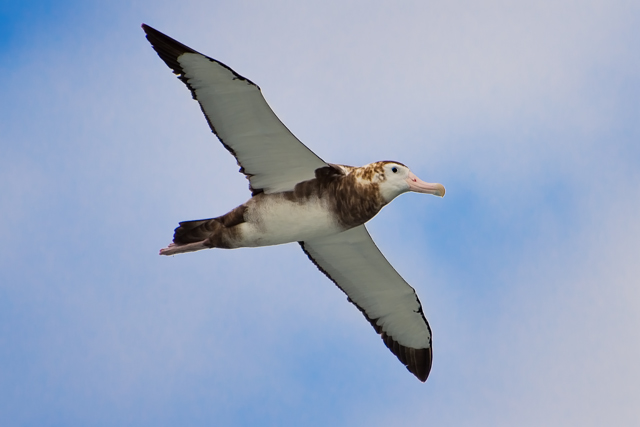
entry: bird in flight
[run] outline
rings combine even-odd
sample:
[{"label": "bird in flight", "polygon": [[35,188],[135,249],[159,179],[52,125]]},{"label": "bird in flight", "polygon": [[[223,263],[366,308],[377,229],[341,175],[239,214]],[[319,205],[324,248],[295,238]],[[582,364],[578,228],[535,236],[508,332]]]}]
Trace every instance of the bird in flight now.
[{"label": "bird in flight", "polygon": [[444,197],[445,191],[443,185],[423,182],[403,164],[395,161],[381,161],[358,167],[326,163],[299,141],[276,116],[263,97],[259,87],[224,64],[192,49],[143,23],[147,39],[160,57],[186,85],[201,108],[211,129],[225,147],[236,159],[242,173],[248,178],[251,197],[247,202],[216,218],[180,222],[175,230],[172,243],[160,251],[160,255],[171,255],[211,248],[226,248],[255,247],[297,242],[315,266],[339,287],[368,320],[390,350],[421,381],[426,381],[432,366],[432,333],[415,290],[399,275],[378,249],[364,225],[398,195],[411,191]]}]

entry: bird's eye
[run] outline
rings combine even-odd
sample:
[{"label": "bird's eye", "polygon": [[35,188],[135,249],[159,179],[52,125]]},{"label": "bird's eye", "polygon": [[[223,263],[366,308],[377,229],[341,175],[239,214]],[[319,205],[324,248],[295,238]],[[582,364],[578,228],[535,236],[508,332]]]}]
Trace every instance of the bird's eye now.
[{"label": "bird's eye", "polygon": [[393,173],[397,173],[398,170],[397,167],[393,166],[395,167],[391,167],[393,168],[391,169]]}]

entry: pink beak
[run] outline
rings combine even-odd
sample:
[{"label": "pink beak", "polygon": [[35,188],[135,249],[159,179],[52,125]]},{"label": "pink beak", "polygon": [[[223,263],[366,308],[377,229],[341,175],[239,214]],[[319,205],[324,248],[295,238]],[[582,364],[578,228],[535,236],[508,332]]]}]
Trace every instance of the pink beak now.
[{"label": "pink beak", "polygon": [[406,180],[409,186],[409,190],[414,192],[432,194],[437,196],[444,197],[445,193],[445,189],[443,185],[438,183],[428,183],[423,181],[411,172],[409,172],[409,176]]}]

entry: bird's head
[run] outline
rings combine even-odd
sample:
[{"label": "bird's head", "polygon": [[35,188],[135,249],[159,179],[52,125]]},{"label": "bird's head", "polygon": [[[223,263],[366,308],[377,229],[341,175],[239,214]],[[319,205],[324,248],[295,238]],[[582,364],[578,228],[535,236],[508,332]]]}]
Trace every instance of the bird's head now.
[{"label": "bird's head", "polygon": [[437,196],[444,197],[445,193],[445,189],[443,185],[438,183],[428,183],[423,181],[411,172],[409,168],[401,163],[392,161],[385,161],[372,164],[371,166],[375,165],[376,172],[373,178],[373,182],[377,181],[382,198],[388,203],[396,197],[403,193],[410,191],[421,193],[432,194]]}]

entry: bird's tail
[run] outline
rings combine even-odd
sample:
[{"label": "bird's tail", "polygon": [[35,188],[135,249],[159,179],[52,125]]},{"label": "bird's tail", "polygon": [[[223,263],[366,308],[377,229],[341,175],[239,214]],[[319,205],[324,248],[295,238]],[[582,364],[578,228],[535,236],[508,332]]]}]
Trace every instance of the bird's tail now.
[{"label": "bird's tail", "polygon": [[247,209],[246,205],[240,205],[226,214],[215,218],[180,222],[174,233],[173,243],[160,251],[160,255],[171,255],[179,253],[190,252],[214,247],[221,248],[232,248],[234,243],[233,241],[237,236],[233,228],[245,222],[244,217]]},{"label": "bird's tail", "polygon": [[211,219],[197,220],[179,222],[179,227],[177,227],[174,232],[173,242],[177,245],[181,245],[193,243],[205,240],[217,229],[221,227],[221,222],[216,218]]},{"label": "bird's tail", "polygon": [[176,254],[197,251],[211,247],[204,244],[208,237],[218,228],[223,226],[217,218],[200,220],[184,221],[179,223],[179,227],[175,228],[173,242],[167,247],[160,250],[160,255],[172,255]]}]

